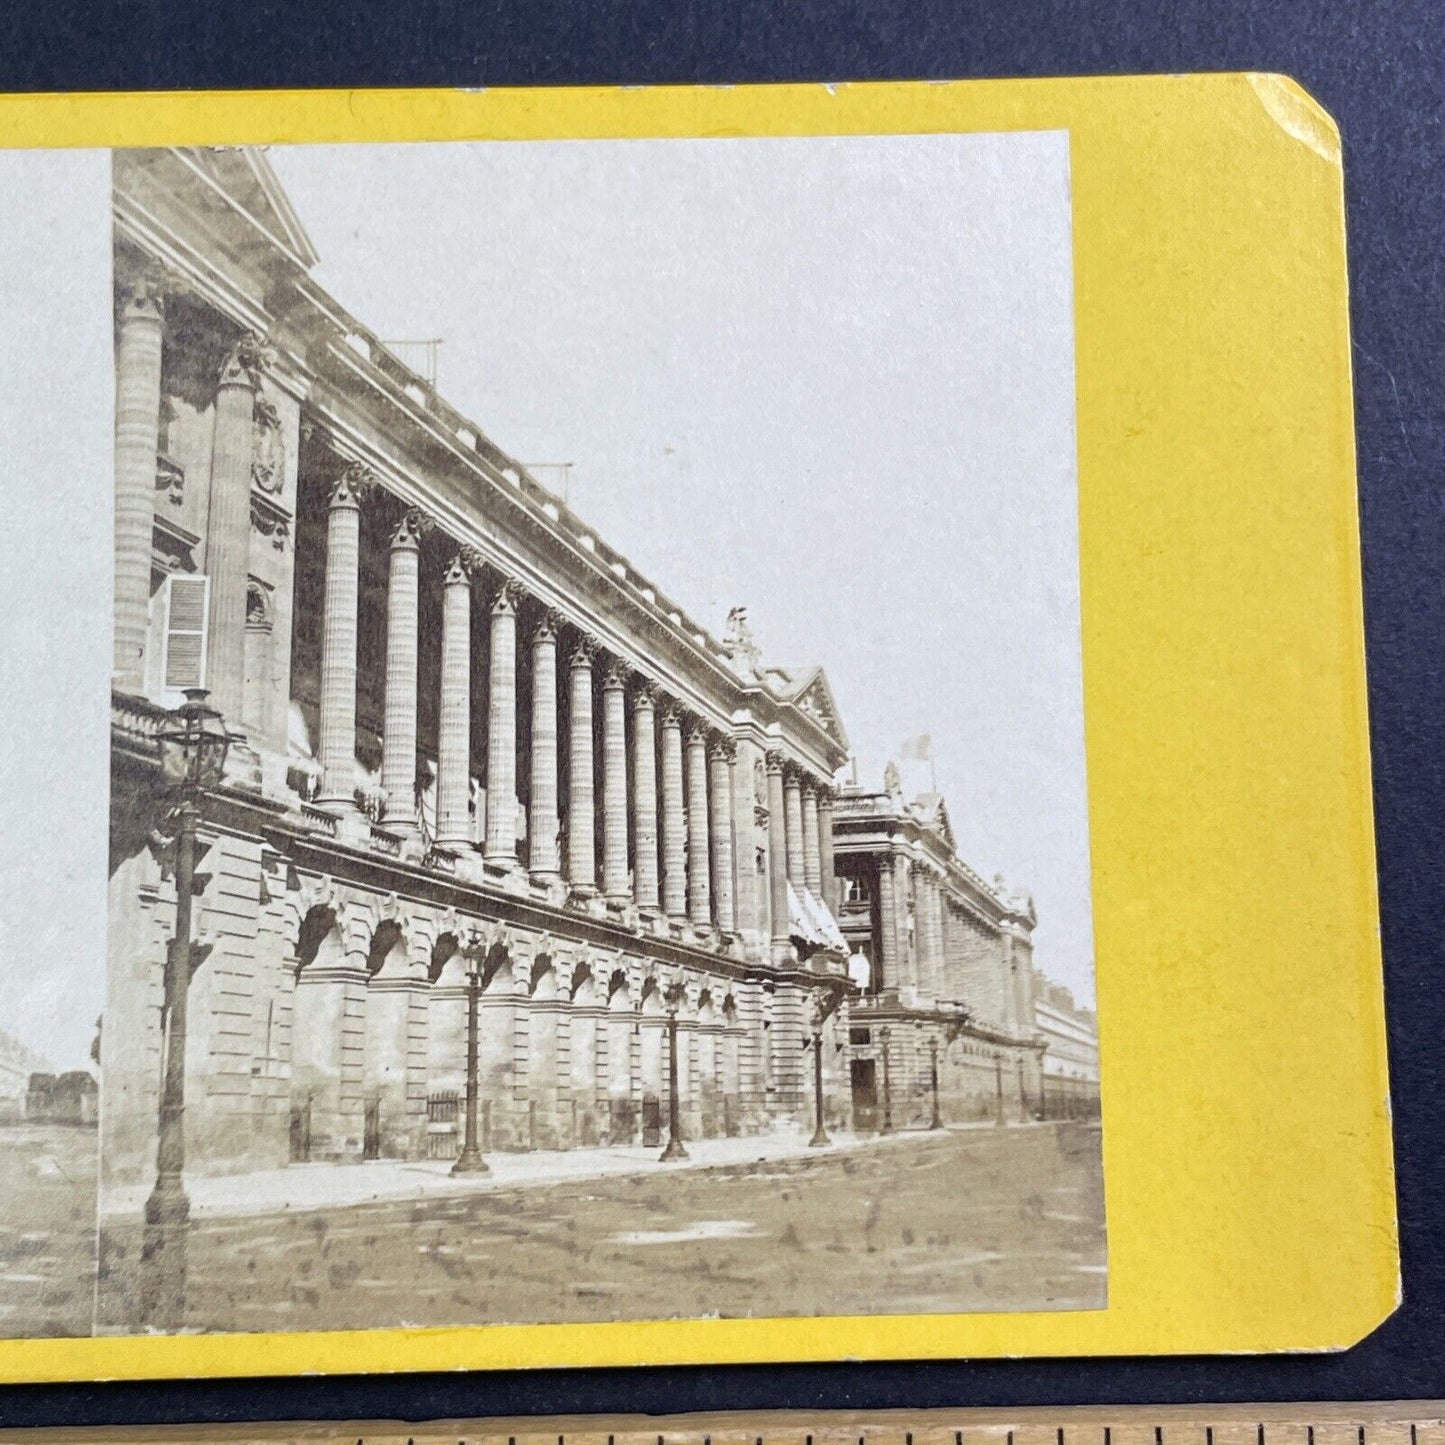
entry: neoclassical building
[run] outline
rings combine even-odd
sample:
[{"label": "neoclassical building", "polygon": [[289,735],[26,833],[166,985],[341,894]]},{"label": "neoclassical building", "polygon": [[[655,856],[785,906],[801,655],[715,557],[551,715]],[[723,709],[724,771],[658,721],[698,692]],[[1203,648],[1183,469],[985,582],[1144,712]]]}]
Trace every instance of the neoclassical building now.
[{"label": "neoclassical building", "polygon": [[[1008,889],[1000,878],[988,883],[958,856],[945,800],[931,790],[907,801],[896,766],[890,764],[881,790],[844,786],[832,813],[840,922],[852,952],[852,978],[861,992],[849,1009],[851,1098],[855,1119],[871,1120],[887,1110],[896,1128],[932,1117],[934,1067],[943,1122],[975,1120],[1022,1121],[1060,1112],[1043,1079],[1057,1071],[1049,1053],[1058,1041],[1046,1029],[1034,1001],[1051,987],[1033,960],[1033,931],[1037,921],[1031,897]],[[1070,1091],[1082,1101],[1087,1093],[1081,1085]],[[1097,1067],[1091,1086],[1097,1098]]]},{"label": "neoclassical building", "polygon": [[[481,976],[481,1090],[486,1148],[564,1147],[655,1139],[665,1113],[667,1016],[678,1017],[679,1097],[688,1136],[749,1132],[810,1114],[812,1029],[820,1026],[831,1122],[849,1118],[849,982],[837,923],[834,780],[848,741],[822,670],[765,665],[738,613],[721,641],[701,626],[312,280],[317,255],[262,152],[241,148],[116,152],[114,163],[116,366],[113,771],[108,989],[102,1042],[104,1171],[108,1184],[144,1182],[154,1168],[164,958],[176,896],[154,833],[164,817],[156,735],[186,687],[205,686],[234,734],[223,784],[202,800],[205,886],[196,903],[200,936],[213,947],[190,987],[185,1113],[189,1169],[225,1173],[309,1159],[446,1155],[455,1148],[469,973]],[[905,971],[897,911],[877,967]]]}]

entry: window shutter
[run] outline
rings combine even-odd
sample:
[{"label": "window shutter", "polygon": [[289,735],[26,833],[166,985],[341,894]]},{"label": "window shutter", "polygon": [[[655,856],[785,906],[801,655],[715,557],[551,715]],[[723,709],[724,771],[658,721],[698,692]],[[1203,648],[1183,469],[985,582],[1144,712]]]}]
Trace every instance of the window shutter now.
[{"label": "window shutter", "polygon": [[164,664],[164,686],[168,692],[205,686],[206,639],[208,608],[208,577],[173,575],[166,580],[168,586]]}]

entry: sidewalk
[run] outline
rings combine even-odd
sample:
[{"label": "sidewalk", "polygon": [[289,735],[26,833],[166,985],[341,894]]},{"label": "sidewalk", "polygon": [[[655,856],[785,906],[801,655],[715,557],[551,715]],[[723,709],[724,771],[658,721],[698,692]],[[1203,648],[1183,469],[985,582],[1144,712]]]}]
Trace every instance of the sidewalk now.
[{"label": "sidewalk", "polygon": [[[686,1141],[689,1159],[661,1165],[660,1149],[635,1146],[487,1154],[488,1175],[452,1177],[450,1160],[388,1160],[302,1164],[238,1175],[186,1177],[192,1217],[224,1218],[279,1212],[325,1211],[378,1202],[410,1201],[516,1187],[633,1174],[651,1174],[760,1163],[887,1147],[939,1137],[927,1131],[907,1130],[885,1136],[836,1133],[828,1146],[810,1150],[806,1130],[789,1130],[754,1136]],[[137,1216],[143,1211],[149,1185],[108,1191],[101,1208],[104,1216]],[[948,1134],[996,1128],[992,1123],[949,1126]]]}]

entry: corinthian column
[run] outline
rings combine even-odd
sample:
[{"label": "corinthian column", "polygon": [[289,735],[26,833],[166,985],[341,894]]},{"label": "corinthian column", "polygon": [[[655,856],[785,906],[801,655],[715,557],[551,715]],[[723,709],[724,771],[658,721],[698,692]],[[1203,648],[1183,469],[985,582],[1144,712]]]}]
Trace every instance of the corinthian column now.
[{"label": "corinthian column", "polygon": [[790,927],[786,849],[784,761],[781,752],[769,751],[766,755],[769,819],[768,827],[771,940],[775,957],[789,947]]},{"label": "corinthian column", "polygon": [[628,873],[628,817],[625,708],[626,666],[614,659],[608,666],[602,684],[603,712],[603,889],[610,898],[624,899],[630,896]]},{"label": "corinthian column", "polygon": [[441,679],[438,736],[437,801],[436,842],[444,846],[459,847],[472,843],[469,809],[471,734],[470,694],[471,690],[471,583],[465,558],[460,554],[454,558],[443,579],[442,604]]},{"label": "corinthian column", "polygon": [[533,683],[531,753],[531,802],[529,824],[529,861],[532,875],[543,882],[559,876],[558,838],[557,673],[557,615],[549,611],[532,636]]},{"label": "corinthian column", "polygon": [[681,715],[676,705],[670,702],[663,704],[661,717],[662,739],[662,799],[663,907],[668,917],[680,920],[686,917],[686,858],[681,727]]},{"label": "corinthian column", "polygon": [[805,881],[801,785],[797,772],[790,768],[784,774],[785,823],[786,841],[786,863],[787,875],[797,888],[805,885]]},{"label": "corinthian column", "polygon": [[803,784],[801,792],[803,860],[804,883],[811,894],[816,898],[821,898],[822,890],[821,849],[819,829],[818,797],[816,784],[810,779]]},{"label": "corinthian column", "polygon": [[656,684],[644,680],[635,690],[633,708],[634,870],[634,898],[640,907],[655,910],[659,907],[657,778],[655,720],[657,692]]},{"label": "corinthian column", "polygon": [[[206,527],[206,569],[210,582],[206,677],[214,705],[236,725],[241,720],[244,696],[244,643],[249,556],[255,398],[272,355],[260,336],[246,335],[237,342],[223,364],[216,395],[210,491]],[[353,562],[351,593],[352,682],[354,711],[355,653],[355,587]],[[348,760],[345,793],[350,800],[354,785]],[[328,554],[327,616],[330,620],[330,546]],[[358,554],[359,542],[351,542],[353,559]]]},{"label": "corinthian column", "polygon": [[709,749],[711,788],[710,814],[712,839],[713,890],[718,928],[727,934],[735,931],[732,827],[733,823],[732,784],[732,760],[736,751],[729,740],[719,739]]},{"label": "corinthian column", "polygon": [[134,280],[122,293],[117,315],[114,454],[115,480],[113,604],[113,676],[117,689],[139,695],[145,684],[144,653],[148,629],[161,390],[163,294],[161,270],[153,268]]},{"label": "corinthian column", "polygon": [[[355,719],[357,684],[358,586],[361,497],[371,484],[370,472],[358,464],[351,464],[334,483],[330,493],[324,589],[319,751],[323,782],[318,802],[346,812],[355,808]],[[244,557],[241,572],[243,606],[246,569]],[[212,621],[216,618],[214,575]],[[213,477],[213,503],[217,494]]]},{"label": "corinthian column", "polygon": [[491,607],[486,807],[485,860],[509,868],[516,864],[516,613],[521,587],[507,579],[498,588]]},{"label": "corinthian column", "polygon": [[826,786],[818,789],[817,810],[822,896],[822,900],[836,918],[838,911],[837,879],[835,869],[833,839],[833,790]]},{"label": "corinthian column", "polygon": [[705,724],[694,722],[688,726],[686,742],[686,781],[687,803],[689,917],[694,923],[705,927],[711,920],[711,905],[709,885],[709,829],[708,825],[707,736]]},{"label": "corinthian column", "polygon": [[915,900],[914,934],[911,941],[908,930],[911,864],[906,855],[898,853],[894,855],[895,896],[900,984],[918,985],[917,955],[918,929]]},{"label": "corinthian column", "polygon": [[596,643],[585,637],[578,642],[569,660],[569,694],[570,708],[569,743],[568,880],[578,891],[593,892],[596,886],[594,830],[595,826],[592,685],[592,667]]},{"label": "corinthian column", "polygon": [[416,796],[419,540],[423,524],[420,512],[408,510],[392,535],[389,560],[387,637],[382,768],[382,784],[384,795],[383,821],[392,832],[408,838],[417,835]]}]

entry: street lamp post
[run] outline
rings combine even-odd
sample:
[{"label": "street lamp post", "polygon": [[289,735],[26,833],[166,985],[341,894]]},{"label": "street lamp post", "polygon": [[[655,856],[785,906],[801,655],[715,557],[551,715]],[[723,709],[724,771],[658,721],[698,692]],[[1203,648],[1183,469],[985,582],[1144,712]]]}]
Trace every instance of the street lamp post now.
[{"label": "street lamp post", "polygon": [[162,1038],[163,1070],[158,1119],[156,1182],[145,1204],[141,1261],[142,1271],[140,1308],[143,1325],[161,1329],[178,1329],[184,1324],[189,1216],[189,1200],[184,1187],[185,1150],[184,1105],[188,991],[193,974],[210,950],[196,946],[192,937],[193,899],[209,880],[196,872],[200,795],[220,782],[230,739],[218,712],[207,705],[205,689],[188,689],[185,701],[158,736],[163,782],[177,798],[171,817],[175,824],[174,851],[176,910],[174,934],[167,947],[163,979]]},{"label": "street lamp post", "polygon": [[928,1042],[931,1060],[932,1112],[929,1127],[931,1131],[943,1128],[940,1107],[938,1056],[938,1040],[931,1036]]},{"label": "street lamp post", "polygon": [[491,1173],[480,1149],[478,1133],[479,1083],[479,1003],[482,980],[482,960],[474,955],[469,960],[467,979],[467,1043],[464,1136],[463,1148],[450,1171],[452,1175],[485,1175]]},{"label": "street lamp post", "polygon": [[885,1025],[880,1031],[882,1050],[884,1096],[884,1116],[880,1133],[885,1135],[893,1132],[893,1123],[891,1109],[891,1083],[890,1060],[891,1029]]},{"label": "street lamp post", "polygon": [[669,1138],[658,1162],[668,1162],[685,1159],[689,1157],[682,1140],[680,1116],[678,1054],[678,1008],[680,999],[676,991],[668,999],[667,1028],[669,1059]]},{"label": "street lamp post", "polygon": [[812,1017],[812,1044],[814,1059],[815,1129],[807,1147],[816,1148],[828,1146],[831,1141],[825,1127],[822,1058],[824,1020],[821,1004],[815,1004]]}]

